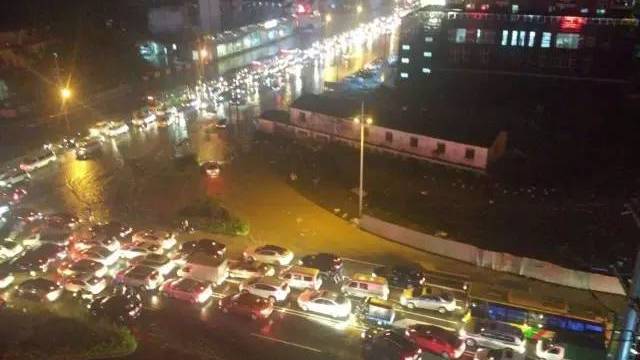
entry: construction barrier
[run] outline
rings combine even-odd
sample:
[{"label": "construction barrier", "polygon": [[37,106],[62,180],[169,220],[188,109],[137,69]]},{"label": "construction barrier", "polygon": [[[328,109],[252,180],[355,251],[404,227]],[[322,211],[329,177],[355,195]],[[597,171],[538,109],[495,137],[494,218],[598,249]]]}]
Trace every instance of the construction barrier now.
[{"label": "construction barrier", "polygon": [[552,263],[524,257],[520,257],[509,254],[481,249],[475,246],[426,234],[378,219],[364,214],[359,223],[362,229],[392,241],[438,255],[454,259],[492,270],[514,274],[547,282],[575,288],[622,295],[624,294],[624,290],[616,277],[569,269]]}]

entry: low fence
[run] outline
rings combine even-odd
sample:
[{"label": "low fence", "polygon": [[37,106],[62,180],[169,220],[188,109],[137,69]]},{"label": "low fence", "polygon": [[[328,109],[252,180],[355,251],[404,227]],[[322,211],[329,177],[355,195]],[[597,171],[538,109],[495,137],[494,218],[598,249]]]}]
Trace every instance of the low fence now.
[{"label": "low fence", "polygon": [[367,231],[393,241],[435,254],[458,260],[492,270],[510,273],[547,282],[575,288],[622,295],[624,291],[616,277],[602,275],[568,269],[551,263],[529,258],[514,256],[510,254],[484,250],[474,246],[425,234],[369,216],[365,215],[360,220],[360,227]]}]

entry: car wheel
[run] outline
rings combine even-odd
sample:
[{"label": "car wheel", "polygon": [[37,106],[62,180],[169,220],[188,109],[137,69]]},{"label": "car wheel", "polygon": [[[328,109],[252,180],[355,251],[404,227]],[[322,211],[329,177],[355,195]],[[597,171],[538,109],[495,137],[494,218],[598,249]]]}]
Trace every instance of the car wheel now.
[{"label": "car wheel", "polygon": [[407,305],[408,308],[411,309],[415,309],[415,304],[411,302],[410,301]]},{"label": "car wheel", "polygon": [[444,352],[441,355],[442,358],[445,359],[450,359],[450,357],[448,353]]},{"label": "car wheel", "polygon": [[443,307],[439,307],[437,311],[441,314],[442,314],[446,313],[446,309]]},{"label": "car wheel", "polygon": [[476,345],[476,341],[472,339],[466,339],[465,342],[468,347],[475,347]]}]

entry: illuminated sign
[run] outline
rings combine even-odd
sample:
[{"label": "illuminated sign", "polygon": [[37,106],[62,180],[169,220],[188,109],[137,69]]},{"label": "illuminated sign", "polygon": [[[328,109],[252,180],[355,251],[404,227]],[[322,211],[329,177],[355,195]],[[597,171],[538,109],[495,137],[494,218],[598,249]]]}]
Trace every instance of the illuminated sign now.
[{"label": "illuminated sign", "polygon": [[278,24],[278,20],[276,19],[271,19],[273,20],[266,21],[263,25],[265,29],[270,29],[277,26]]},{"label": "illuminated sign", "polygon": [[586,19],[582,17],[568,16],[563,16],[560,20],[560,28],[563,30],[567,30],[580,31],[582,28],[586,23]]}]

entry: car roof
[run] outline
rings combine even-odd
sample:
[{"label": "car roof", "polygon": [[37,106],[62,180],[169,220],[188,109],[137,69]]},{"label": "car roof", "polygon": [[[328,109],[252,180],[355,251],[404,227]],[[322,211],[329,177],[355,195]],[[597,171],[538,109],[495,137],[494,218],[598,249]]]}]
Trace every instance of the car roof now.
[{"label": "car roof", "polygon": [[127,276],[136,275],[141,275],[146,276],[156,271],[156,269],[143,265],[135,265],[127,270],[126,273]]},{"label": "car roof", "polygon": [[277,287],[282,286],[286,281],[277,277],[273,276],[269,276],[267,277],[263,277],[255,278],[250,281],[252,283],[259,283],[267,285],[269,285]]},{"label": "car roof", "polygon": [[274,251],[278,253],[283,253],[287,251],[288,250],[284,248],[279,246],[273,245],[264,245],[256,248],[256,251],[265,250],[269,250]]},{"label": "car roof", "polygon": [[319,270],[315,268],[300,266],[292,266],[290,267],[283,272],[286,273],[294,273],[306,275],[316,276],[319,272]]},{"label": "car roof", "polygon": [[351,279],[352,281],[356,281],[369,283],[373,283],[381,285],[387,285],[388,283],[386,278],[378,276],[373,276],[369,274],[359,273],[355,273]]},{"label": "car roof", "polygon": [[58,287],[58,285],[54,282],[50,280],[43,278],[37,278],[33,279],[29,279],[23,282],[18,286],[21,288],[29,288],[46,289],[50,289],[53,287]]},{"label": "car roof", "polygon": [[437,326],[424,324],[416,324],[411,327],[422,333],[430,334],[442,339],[450,343],[455,343],[459,341],[459,337],[453,332],[442,328]]},{"label": "car roof", "polygon": [[265,299],[256,295],[248,293],[241,293],[233,296],[237,302],[247,305],[260,304],[265,304],[269,302]]},{"label": "car roof", "polygon": [[176,287],[180,289],[188,292],[192,291],[198,287],[202,286],[206,286],[207,284],[201,281],[195,279],[189,278],[181,278],[176,280],[172,283],[172,287]]}]

